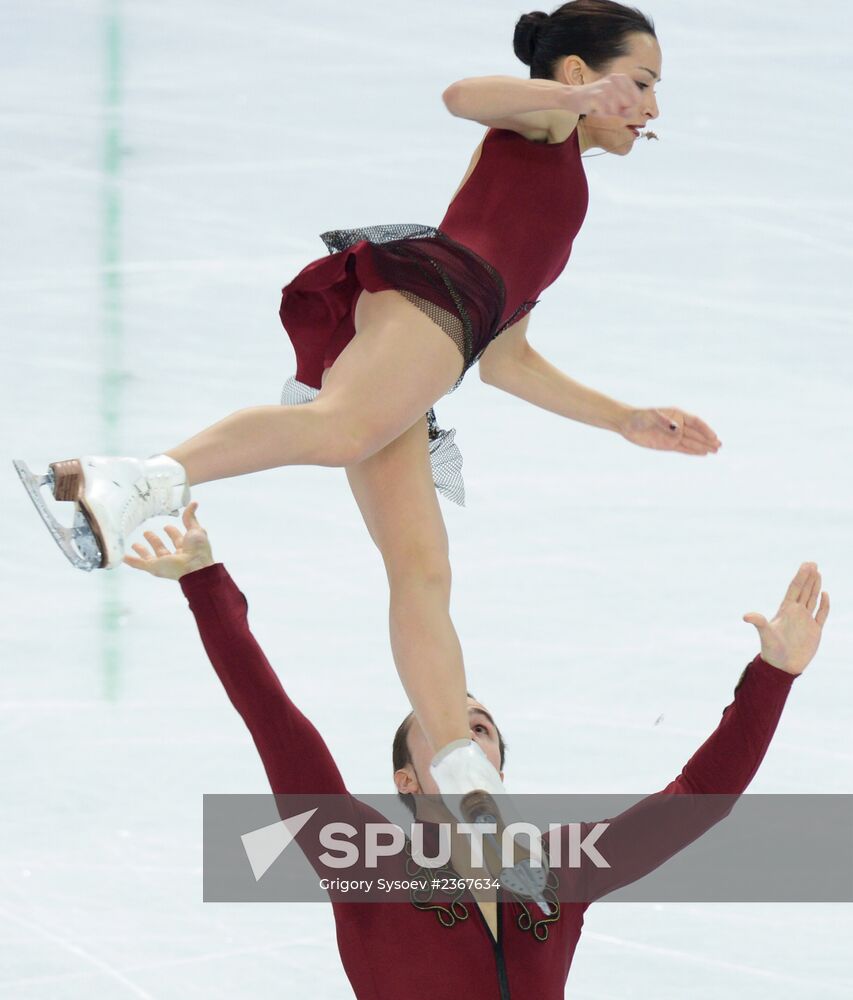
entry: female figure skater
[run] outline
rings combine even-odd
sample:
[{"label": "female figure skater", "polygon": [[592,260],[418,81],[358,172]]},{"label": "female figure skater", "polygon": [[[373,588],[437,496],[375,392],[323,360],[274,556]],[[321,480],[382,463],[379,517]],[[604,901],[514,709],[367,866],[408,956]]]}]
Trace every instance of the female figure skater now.
[{"label": "female figure skater", "polygon": [[678,409],[632,408],[572,381],[535,352],[526,339],[530,308],[564,268],[587,207],[587,189],[580,153],[595,146],[622,156],[631,150],[642,128],[659,114],[653,87],[661,73],[661,54],[652,23],[642,14],[610,0],[573,0],[549,15],[539,12],[522,16],[515,29],[514,51],[531,69],[531,80],[497,77],[461,80],[442,95],[450,112],[488,127],[439,229],[399,225],[324,234],[332,254],[307,266],[283,291],[281,318],[296,351],[298,381],[318,392],[314,401],[299,406],[261,406],[240,410],[165,453],[148,459],[88,457],[52,464],[50,476],[27,486],[39,506],[39,484],[52,483],[54,498],[77,502],[76,555],[93,531],[100,551],[97,564],[111,569],[122,561],[128,534],[150,516],[175,513],[190,500],[188,486],[291,464],[343,466],[370,534],[383,556],[390,586],[390,635],[395,664],[416,716],[434,753],[433,774],[442,794],[463,795],[474,789],[501,792],[499,775],[470,737],[462,651],[449,614],[450,572],[447,536],[430,475],[426,413],[479,360],[482,380],[564,417],[618,432],[634,445],[698,455],[716,452],[721,443],[706,423]]}]

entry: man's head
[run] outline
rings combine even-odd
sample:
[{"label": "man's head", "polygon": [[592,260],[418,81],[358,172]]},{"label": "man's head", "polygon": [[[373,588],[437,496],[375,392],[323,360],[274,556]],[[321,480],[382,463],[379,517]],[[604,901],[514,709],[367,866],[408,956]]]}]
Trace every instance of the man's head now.
[{"label": "man's head", "polygon": [[[413,713],[409,713],[399,726],[394,738],[392,753],[395,784],[401,799],[415,816],[417,805],[415,795],[439,795],[439,790],[432,777],[429,766],[434,754],[419,723]],[[503,771],[507,746],[490,713],[469,692],[468,697],[468,713],[472,739],[476,741],[503,778]]]}]

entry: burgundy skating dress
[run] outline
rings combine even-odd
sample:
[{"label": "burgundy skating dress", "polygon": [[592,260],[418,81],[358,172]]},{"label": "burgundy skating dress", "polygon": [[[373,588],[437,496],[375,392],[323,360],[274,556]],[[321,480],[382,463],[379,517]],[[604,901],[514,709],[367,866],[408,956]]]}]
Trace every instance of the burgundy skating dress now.
[{"label": "burgundy skating dress", "polygon": [[[455,342],[461,353],[460,380],[494,338],[524,316],[565,267],[588,206],[588,192],[576,129],[563,144],[535,143],[512,131],[491,129],[486,135],[477,165],[450,206],[438,229],[409,223],[328,232],[321,235],[332,255],[310,263],[283,291],[280,316],[296,352],[297,371],[282,402],[302,402],[317,393],[323,374],[355,335],[353,316],[359,291],[398,290],[440,326]],[[431,418],[431,439],[440,434]]]}]

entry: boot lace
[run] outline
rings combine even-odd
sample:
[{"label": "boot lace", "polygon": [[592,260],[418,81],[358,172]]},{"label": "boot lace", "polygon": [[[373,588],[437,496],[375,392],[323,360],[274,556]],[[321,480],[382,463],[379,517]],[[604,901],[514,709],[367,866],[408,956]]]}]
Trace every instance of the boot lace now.
[{"label": "boot lace", "polygon": [[149,518],[159,515],[175,513],[177,509],[173,495],[174,485],[166,473],[156,473],[140,477],[131,487],[121,512],[121,530],[124,537]]}]

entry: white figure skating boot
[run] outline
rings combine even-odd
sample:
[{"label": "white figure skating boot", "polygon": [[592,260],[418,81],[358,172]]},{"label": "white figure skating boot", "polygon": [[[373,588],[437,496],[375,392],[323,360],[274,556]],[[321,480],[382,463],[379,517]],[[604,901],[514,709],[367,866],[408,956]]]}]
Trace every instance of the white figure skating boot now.
[{"label": "white figure skating boot", "polygon": [[[492,848],[488,852],[494,861],[487,860],[487,867],[497,875],[504,886],[516,895],[531,899],[549,916],[553,907],[543,898],[549,872],[547,859],[538,836],[531,841],[529,856],[505,865],[500,861],[503,830],[511,824],[523,822],[506,794],[501,777],[475,740],[458,740],[445,746],[431,762],[430,769],[447,808],[462,822],[496,825],[496,833],[483,836]],[[518,857],[517,843],[514,857]]]},{"label": "white figure skating boot", "polygon": [[[15,461],[14,465],[35,506],[56,541],[73,565],[87,571],[97,568],[111,569],[120,565],[125,553],[126,540],[132,531],[150,517],[161,515],[176,515],[190,500],[184,467],[164,454],[146,459],[89,456],[50,464],[47,475],[35,477],[23,461]],[[72,501],[75,505],[74,524],[69,528],[59,523],[48,508],[41,493],[41,486],[49,486],[56,501]]]}]

